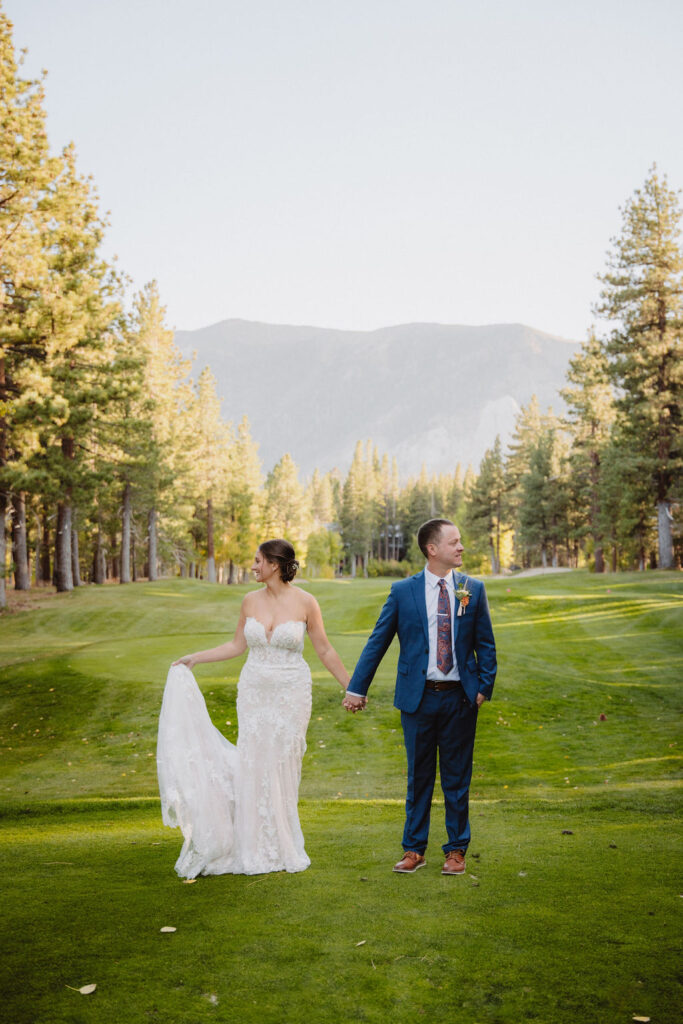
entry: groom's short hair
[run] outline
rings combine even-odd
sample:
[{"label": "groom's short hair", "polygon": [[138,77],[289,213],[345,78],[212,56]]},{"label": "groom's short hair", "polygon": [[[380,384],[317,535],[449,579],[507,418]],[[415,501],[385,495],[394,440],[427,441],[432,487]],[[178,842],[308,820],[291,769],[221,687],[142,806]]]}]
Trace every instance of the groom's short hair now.
[{"label": "groom's short hair", "polygon": [[428,521],[421,525],[417,534],[417,541],[423,555],[428,559],[429,555],[427,548],[427,544],[437,542],[443,526],[454,525],[452,521],[442,518],[436,518]]}]

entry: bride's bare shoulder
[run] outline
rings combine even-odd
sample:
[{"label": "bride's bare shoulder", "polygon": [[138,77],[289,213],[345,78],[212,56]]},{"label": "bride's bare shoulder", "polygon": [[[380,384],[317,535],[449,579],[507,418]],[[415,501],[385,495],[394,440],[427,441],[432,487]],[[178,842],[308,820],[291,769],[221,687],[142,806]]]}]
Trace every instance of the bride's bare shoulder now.
[{"label": "bride's bare shoulder", "polygon": [[254,608],[258,602],[258,595],[261,591],[251,591],[245,595],[242,602],[241,609],[245,616],[250,614],[253,612]]},{"label": "bride's bare shoulder", "polygon": [[306,614],[306,618],[308,618],[312,615],[320,615],[320,608],[317,600],[310,593],[303,591],[300,591],[302,602],[302,606],[304,609]]}]

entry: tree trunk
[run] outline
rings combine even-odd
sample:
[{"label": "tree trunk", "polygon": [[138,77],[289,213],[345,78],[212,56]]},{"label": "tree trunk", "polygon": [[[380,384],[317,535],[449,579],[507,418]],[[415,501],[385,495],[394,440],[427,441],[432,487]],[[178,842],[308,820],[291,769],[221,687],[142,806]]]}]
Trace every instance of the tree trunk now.
[{"label": "tree trunk", "polygon": [[135,533],[134,529],[131,534],[131,553],[132,575],[132,581],[135,582],[137,581],[137,571],[136,552]]},{"label": "tree trunk", "polygon": [[102,538],[101,525],[98,523],[93,561],[93,580],[95,584],[104,584],[106,580],[106,560],[104,547]]},{"label": "tree trunk", "polygon": [[6,541],[5,524],[7,504],[7,497],[6,492],[0,490],[0,608],[6,608],[6,585],[5,581],[6,573]]},{"label": "tree trunk", "polygon": [[43,544],[40,519],[37,513],[35,517],[36,535],[34,553],[34,566],[35,584],[39,585],[41,581],[41,563]]},{"label": "tree trunk", "polygon": [[229,563],[228,584],[237,584],[237,568],[235,564],[231,558]]},{"label": "tree trunk", "polygon": [[110,540],[109,549],[111,552],[111,556],[109,560],[109,578],[115,579],[119,579],[119,557],[117,553],[118,549],[117,538],[117,534],[113,531],[110,535]]},{"label": "tree trunk", "polygon": [[[6,491],[0,490],[0,608],[6,608],[6,517],[8,498]],[[4,413],[7,396],[6,383],[5,361],[4,356],[0,354],[0,468],[5,467],[7,463],[7,427]]]},{"label": "tree trunk", "polygon": [[214,529],[213,508],[212,499],[208,497],[207,502],[207,577],[209,582],[216,583],[215,553],[214,540]]},{"label": "tree trunk", "polygon": [[599,528],[599,524],[601,509],[599,485],[600,485],[600,455],[596,449],[590,452],[591,466],[590,472],[591,492],[591,530],[594,541],[595,573],[604,573],[606,569],[604,557],[602,533]]},{"label": "tree trunk", "polygon": [[30,586],[30,576],[27,551],[26,516],[25,496],[23,492],[12,494],[11,505],[12,537],[12,547],[16,590],[28,590]]},{"label": "tree trunk", "polygon": [[55,568],[55,585],[58,592],[66,592],[73,589],[73,580],[71,550],[71,519],[72,511],[68,495],[64,501],[58,504],[54,562]]},{"label": "tree trunk", "polygon": [[149,581],[156,581],[158,577],[157,568],[157,521],[155,508],[150,508],[148,515],[148,577]]},{"label": "tree trunk", "polygon": [[73,583],[75,587],[82,586],[80,574],[79,551],[79,544],[78,533],[76,525],[76,510],[73,510],[72,515],[71,538],[71,550],[72,572]]},{"label": "tree trunk", "polygon": [[44,506],[42,514],[42,540],[40,566],[40,571],[41,581],[46,584],[50,584],[51,576],[50,543],[50,532],[48,510]]},{"label": "tree trunk", "polygon": [[545,546],[541,547],[541,561],[543,569],[547,568],[547,556]]},{"label": "tree trunk", "polygon": [[674,549],[672,533],[672,521],[670,513],[670,504],[666,501],[657,501],[658,529],[658,558],[659,568],[664,569],[675,569]]},{"label": "tree trunk", "polygon": [[129,482],[125,483],[123,494],[122,522],[120,584],[125,584],[130,583],[131,579],[130,574],[130,553],[131,531],[131,487]]},{"label": "tree trunk", "polygon": [[[56,536],[55,541],[55,585],[59,593],[73,590],[73,580],[71,550],[72,506],[72,490],[70,481],[67,475],[68,482],[65,487],[63,500],[58,503]],[[61,441],[62,457],[68,462],[74,459],[74,440],[70,437],[63,437]]]}]

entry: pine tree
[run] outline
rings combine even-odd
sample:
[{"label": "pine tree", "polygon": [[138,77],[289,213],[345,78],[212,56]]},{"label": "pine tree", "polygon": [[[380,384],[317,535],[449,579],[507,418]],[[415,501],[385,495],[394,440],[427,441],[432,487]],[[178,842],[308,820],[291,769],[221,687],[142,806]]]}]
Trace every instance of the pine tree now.
[{"label": "pine tree", "polygon": [[[6,539],[5,521],[11,493],[21,493],[26,484],[25,473],[26,439],[17,421],[20,404],[30,401],[32,390],[40,387],[40,367],[45,355],[40,311],[40,296],[46,285],[46,255],[41,244],[41,229],[46,217],[43,204],[47,183],[52,173],[45,123],[43,81],[23,79],[13,45],[11,22],[0,9],[0,591],[0,608],[5,606]],[[23,501],[18,499],[13,518],[23,515]],[[17,526],[25,534],[25,520]]]},{"label": "pine tree", "polygon": [[44,204],[50,218],[41,226],[41,243],[47,255],[47,283],[42,293],[40,315],[46,327],[43,377],[48,386],[34,394],[31,411],[46,448],[37,459],[50,475],[51,487],[59,493],[55,545],[55,580],[58,590],[69,590],[73,587],[72,511],[89,471],[87,448],[94,422],[102,416],[111,397],[127,391],[128,385],[116,352],[121,329],[120,278],[98,255],[105,224],[97,209],[96,196],[90,181],[77,174],[74,148],[69,145],[54,163],[55,172],[48,184]]},{"label": "pine tree", "polygon": [[341,533],[352,576],[356,575],[358,560],[361,562],[363,574],[367,575],[368,562],[373,550],[373,543],[379,543],[381,516],[380,490],[381,486],[381,461],[370,440],[365,443],[357,441],[352,462],[343,487],[340,517]]},{"label": "pine tree", "polygon": [[528,469],[520,479],[522,499],[519,511],[520,538],[527,549],[534,549],[539,553],[542,566],[547,567],[549,553],[553,565],[559,564],[558,549],[563,543],[568,547],[569,533],[567,516],[569,500],[568,482],[562,471],[565,454],[557,426],[553,425],[542,429],[530,452]]},{"label": "pine tree", "polygon": [[229,468],[225,506],[226,514],[224,538],[222,549],[228,564],[227,583],[237,583],[237,567],[244,569],[252,557],[258,542],[257,532],[260,525],[262,476],[257,444],[252,440],[248,418],[244,416],[238,426],[234,441],[229,451]]},{"label": "pine tree", "polygon": [[280,537],[289,540],[295,548],[299,561],[304,562],[306,558],[306,539],[310,531],[311,522],[305,500],[304,490],[299,480],[297,467],[289,453],[285,453],[267,476],[265,487],[263,518],[264,533],[270,538]]},{"label": "pine tree", "polygon": [[615,416],[613,388],[610,383],[608,362],[603,346],[592,334],[578,354],[570,360],[567,375],[568,385],[561,393],[568,407],[567,423],[572,437],[572,446],[569,458],[572,474],[573,503],[579,524],[577,531],[581,536],[588,533],[592,539],[595,572],[600,573],[605,570],[602,533],[602,517],[600,505],[601,485],[601,467],[604,450],[610,441],[610,435]]},{"label": "pine tree", "polygon": [[204,367],[196,383],[193,410],[195,449],[193,465],[194,486],[198,504],[197,521],[202,523],[206,555],[207,577],[210,582],[216,582],[216,536],[220,529],[219,520],[224,510],[222,502],[226,489],[229,465],[229,450],[233,440],[232,427],[222,420],[219,398],[216,391],[216,379],[209,367]]},{"label": "pine tree", "polygon": [[681,448],[683,361],[681,347],[683,328],[683,253],[679,242],[681,213],[677,193],[668,188],[666,177],[660,178],[654,165],[642,189],[637,189],[622,210],[622,232],[612,243],[607,272],[599,276],[604,286],[595,312],[616,324],[606,341],[612,379],[619,389],[617,403],[625,439],[640,455],[642,466],[652,484],[652,493],[658,516],[659,566],[666,569],[674,566],[672,502],[680,497],[683,452]]},{"label": "pine tree", "polygon": [[182,499],[183,484],[189,470],[189,458],[185,448],[183,430],[183,412],[191,403],[188,379],[192,364],[183,358],[174,341],[174,334],[165,324],[166,311],[161,302],[157,281],[151,281],[135,297],[131,331],[143,363],[143,400],[146,406],[149,426],[149,440],[145,463],[145,478],[141,490],[147,534],[147,575],[150,580],[156,580],[160,556],[159,540],[165,553],[173,537],[180,533],[178,517],[190,513]]},{"label": "pine tree", "polygon": [[499,574],[501,570],[501,539],[506,527],[506,503],[507,489],[500,437],[498,434],[492,449],[487,450],[481,462],[479,475],[471,491],[467,507],[465,523],[469,532],[476,541],[485,540],[489,551],[492,573]]}]

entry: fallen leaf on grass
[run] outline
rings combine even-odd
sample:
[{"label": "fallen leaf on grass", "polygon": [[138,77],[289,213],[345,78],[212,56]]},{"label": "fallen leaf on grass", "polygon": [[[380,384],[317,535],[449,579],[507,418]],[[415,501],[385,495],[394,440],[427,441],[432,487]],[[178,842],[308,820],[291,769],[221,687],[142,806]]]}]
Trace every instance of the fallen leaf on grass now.
[{"label": "fallen leaf on grass", "polygon": [[165,933],[173,933],[177,931],[176,927],[170,926],[165,926],[160,929],[160,932]]},{"label": "fallen leaf on grass", "polygon": [[87,995],[92,993],[96,990],[97,986],[96,984],[90,984],[77,988],[68,985],[64,986],[73,991],[77,991],[81,994]]},{"label": "fallen leaf on grass", "polygon": [[631,1020],[638,1022],[642,1022],[642,1024],[648,1024],[649,1021],[650,1023],[651,1018],[646,1016],[634,1016]]},{"label": "fallen leaf on grass", "polygon": [[357,947],[361,946],[365,944],[367,940],[361,940],[361,941],[356,943],[355,946]]},{"label": "fallen leaf on grass", "polygon": [[185,879],[183,880],[183,884],[193,884],[198,880],[195,878],[191,878],[189,879]]},{"label": "fallen leaf on grass", "polygon": [[562,832],[563,835],[572,835],[575,833],[571,830],[567,829],[563,829]]}]

